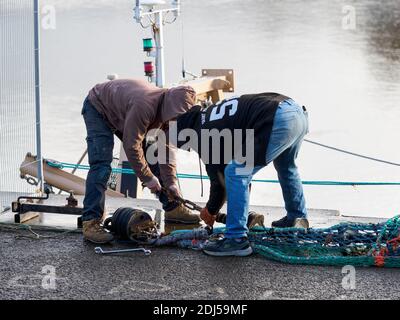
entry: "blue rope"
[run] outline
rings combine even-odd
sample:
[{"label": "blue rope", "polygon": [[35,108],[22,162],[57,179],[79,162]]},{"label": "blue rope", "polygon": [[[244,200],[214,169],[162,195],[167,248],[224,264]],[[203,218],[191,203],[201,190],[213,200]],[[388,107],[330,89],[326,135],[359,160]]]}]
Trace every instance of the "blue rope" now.
[{"label": "blue rope", "polygon": [[[400,186],[400,182],[360,182],[328,181],[302,181],[303,185],[329,186]],[[51,167],[61,169],[68,169],[89,170],[91,166],[87,165],[79,165],[55,161],[47,160],[47,164]],[[177,177],[181,179],[188,179],[199,180],[203,179],[205,180],[209,180],[209,176],[204,176],[192,174],[177,174]],[[122,174],[136,174],[132,169],[114,168],[112,170],[113,173]],[[254,179],[253,182],[256,183],[270,183],[277,184],[280,182],[277,180]]]}]

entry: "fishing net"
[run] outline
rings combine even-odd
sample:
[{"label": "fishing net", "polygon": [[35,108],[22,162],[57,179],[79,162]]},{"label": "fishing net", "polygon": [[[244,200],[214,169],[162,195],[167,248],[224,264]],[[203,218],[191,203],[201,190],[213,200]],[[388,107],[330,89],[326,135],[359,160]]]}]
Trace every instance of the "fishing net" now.
[{"label": "fishing net", "polygon": [[[377,224],[343,223],[326,229],[286,229],[264,228],[259,227],[253,228],[249,234],[249,238],[256,252],[269,259],[291,264],[322,265],[345,266],[343,265],[389,267],[395,268],[400,266],[400,215],[383,223]],[[181,231],[173,233],[164,240],[159,242],[158,245],[173,245],[197,250],[201,250],[205,243],[209,238],[206,232],[200,232],[196,230],[190,231]],[[223,232],[223,228],[214,231],[214,235]]]},{"label": "fishing net", "polygon": [[367,224],[345,223],[324,229],[256,229],[252,230],[250,237],[256,251],[260,254],[270,259],[292,264],[331,265],[375,266],[382,267],[400,267],[400,215],[381,224]]}]

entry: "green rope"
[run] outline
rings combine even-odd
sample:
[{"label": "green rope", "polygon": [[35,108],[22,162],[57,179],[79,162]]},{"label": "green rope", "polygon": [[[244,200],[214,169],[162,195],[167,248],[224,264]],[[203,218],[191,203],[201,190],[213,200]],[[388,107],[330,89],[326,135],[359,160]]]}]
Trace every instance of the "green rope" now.
[{"label": "green rope", "polygon": [[[363,182],[341,181],[302,181],[303,185],[328,186],[400,186],[400,182]],[[51,167],[61,169],[68,169],[87,170],[91,169],[89,165],[78,165],[69,163],[59,162],[47,160],[47,164]],[[204,176],[192,174],[176,174],[179,179],[208,180],[209,178],[208,176]],[[132,169],[114,168],[112,170],[113,173],[122,174],[136,174]],[[277,184],[280,182],[277,180],[255,179],[252,181],[255,183],[270,183]]]},{"label": "green rope", "polygon": [[266,246],[260,245],[255,245],[254,247],[256,252],[267,258],[278,261],[284,263],[292,264],[311,265],[326,265],[335,266],[339,265],[342,266],[346,265],[361,266],[374,266],[374,258],[370,256],[347,257],[341,256],[328,256],[320,255],[322,256],[313,257],[305,256],[307,257],[292,256],[288,254],[284,254],[280,253],[273,249]]}]

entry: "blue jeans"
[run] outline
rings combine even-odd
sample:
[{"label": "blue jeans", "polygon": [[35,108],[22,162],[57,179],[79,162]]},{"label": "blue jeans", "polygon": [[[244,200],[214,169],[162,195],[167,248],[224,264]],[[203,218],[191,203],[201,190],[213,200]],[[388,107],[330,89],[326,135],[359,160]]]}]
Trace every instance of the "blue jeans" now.
[{"label": "blue jeans", "polygon": [[[287,213],[288,219],[307,218],[307,212],[302,184],[295,161],[298,155],[303,140],[309,129],[307,112],[295,102],[290,99],[280,104],[278,108],[275,116],[266,156],[267,164],[273,162],[278,175],[285,202],[285,206]],[[246,166],[233,161],[225,168],[225,176],[227,192],[228,211],[227,218],[227,230],[225,236],[228,238],[236,238],[245,237],[248,231],[247,224],[249,208],[249,186],[253,177],[263,166],[254,168],[251,172],[247,173],[237,169],[242,169]]]},{"label": "blue jeans", "polygon": [[[95,219],[102,219],[105,208],[105,193],[107,189],[107,185],[112,171],[111,164],[113,160],[114,134],[101,114],[95,108],[86,98],[82,111],[87,131],[87,141],[89,162],[90,168],[86,182],[86,192],[84,202],[84,207],[82,221],[89,221]],[[169,211],[175,209],[179,204],[169,201],[169,197],[161,193],[160,200],[165,211]],[[160,178],[158,165],[150,167],[154,175]]]}]

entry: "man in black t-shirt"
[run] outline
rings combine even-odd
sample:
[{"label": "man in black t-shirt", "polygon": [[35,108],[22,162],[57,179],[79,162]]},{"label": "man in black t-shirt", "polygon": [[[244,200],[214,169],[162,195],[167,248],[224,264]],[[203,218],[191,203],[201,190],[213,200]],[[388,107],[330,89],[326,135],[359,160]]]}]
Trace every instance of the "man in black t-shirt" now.
[{"label": "man in black t-shirt", "polygon": [[[221,240],[208,243],[204,249],[205,253],[215,256],[247,256],[253,252],[247,237],[247,223],[249,208],[249,186],[254,174],[273,161],[277,171],[286,206],[287,216],[273,223],[273,227],[308,227],[307,213],[302,185],[295,162],[303,140],[308,131],[308,117],[306,109],[288,97],[274,93],[261,93],[263,94],[246,95],[225,100],[209,108],[193,107],[190,112],[178,117],[176,125],[177,139],[174,144],[183,149],[193,149],[198,152],[205,165],[211,181],[210,198],[200,217],[209,225],[213,225],[216,217],[227,198],[228,207],[225,237]],[[173,135],[170,129],[170,140]]]}]

